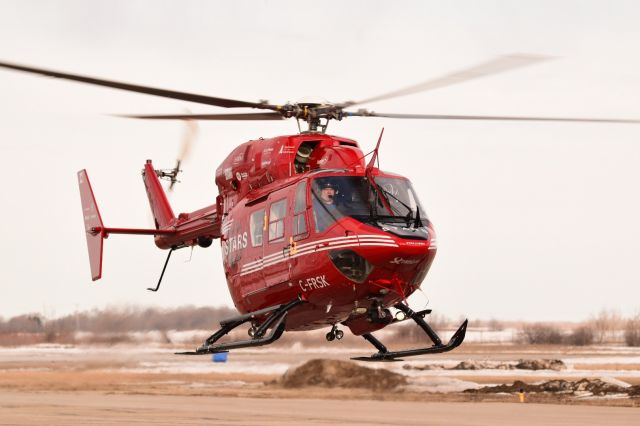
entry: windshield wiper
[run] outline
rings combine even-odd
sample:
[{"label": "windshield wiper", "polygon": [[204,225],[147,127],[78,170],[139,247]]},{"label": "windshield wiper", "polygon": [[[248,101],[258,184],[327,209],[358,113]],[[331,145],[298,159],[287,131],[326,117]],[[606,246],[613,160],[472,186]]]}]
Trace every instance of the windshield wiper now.
[{"label": "windshield wiper", "polygon": [[[379,189],[385,194],[389,196],[390,196],[407,209],[408,212],[404,217],[407,222],[408,226],[410,224],[413,219],[413,212],[411,207],[406,204],[397,197],[391,193],[381,188]],[[389,203],[389,205],[392,209],[393,210],[400,215],[401,213]]]},{"label": "windshield wiper", "polygon": [[397,222],[406,223],[406,217],[397,215],[377,215],[378,222],[392,222],[396,223]]}]

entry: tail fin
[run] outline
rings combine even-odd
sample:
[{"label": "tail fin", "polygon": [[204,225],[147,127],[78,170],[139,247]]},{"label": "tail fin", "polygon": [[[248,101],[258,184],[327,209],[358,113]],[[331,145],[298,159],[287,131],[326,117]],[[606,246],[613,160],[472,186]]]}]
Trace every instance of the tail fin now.
[{"label": "tail fin", "polygon": [[144,167],[143,178],[153,216],[155,221],[156,229],[164,228],[175,219],[174,214],[159,180],[155,170],[153,167],[151,160],[148,159]]},{"label": "tail fin", "polygon": [[78,171],[78,178],[85,228],[92,278],[95,281],[101,278],[102,266],[103,240],[105,236],[103,223],[95,199],[86,170]]}]

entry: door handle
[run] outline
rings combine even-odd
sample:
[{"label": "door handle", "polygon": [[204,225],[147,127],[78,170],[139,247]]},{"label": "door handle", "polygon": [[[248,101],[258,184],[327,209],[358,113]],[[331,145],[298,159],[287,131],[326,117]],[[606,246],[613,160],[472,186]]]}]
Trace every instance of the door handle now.
[{"label": "door handle", "polygon": [[288,249],[289,253],[289,256],[297,254],[297,242],[293,240],[293,237],[290,237],[289,244],[283,248],[283,257],[287,257],[285,253]]}]

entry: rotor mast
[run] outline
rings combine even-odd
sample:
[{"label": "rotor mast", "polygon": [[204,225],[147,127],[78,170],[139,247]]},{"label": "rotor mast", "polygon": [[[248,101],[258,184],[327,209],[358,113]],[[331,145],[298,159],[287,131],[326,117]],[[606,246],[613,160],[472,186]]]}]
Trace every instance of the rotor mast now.
[{"label": "rotor mast", "polygon": [[[301,134],[310,133],[325,133],[331,119],[340,120],[343,118],[342,109],[335,105],[315,103],[298,103],[294,104],[285,104],[280,111],[285,118],[295,118],[298,124],[298,127]],[[304,132],[301,128],[300,121],[306,121],[308,128]]]}]

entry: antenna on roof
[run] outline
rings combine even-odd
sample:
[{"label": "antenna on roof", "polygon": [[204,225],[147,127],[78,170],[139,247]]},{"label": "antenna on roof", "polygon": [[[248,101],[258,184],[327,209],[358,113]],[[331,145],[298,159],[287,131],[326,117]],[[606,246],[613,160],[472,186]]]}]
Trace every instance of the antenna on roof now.
[{"label": "antenna on roof", "polygon": [[384,126],[382,129],[378,140],[372,156],[366,168],[366,173],[367,175],[374,166],[376,160],[377,160],[378,156],[378,152],[381,141],[384,131]]}]

